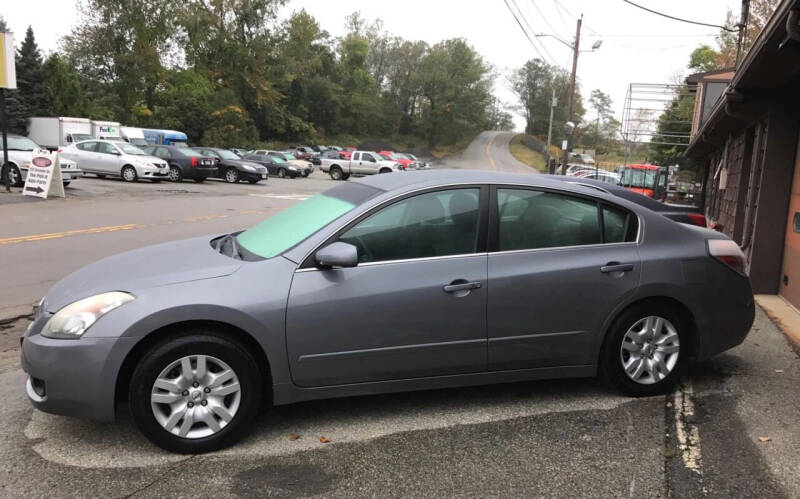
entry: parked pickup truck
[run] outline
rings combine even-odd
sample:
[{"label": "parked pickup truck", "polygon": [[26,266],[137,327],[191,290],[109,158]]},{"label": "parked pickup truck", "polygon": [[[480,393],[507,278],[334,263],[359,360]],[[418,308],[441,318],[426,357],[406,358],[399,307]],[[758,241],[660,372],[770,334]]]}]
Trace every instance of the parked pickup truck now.
[{"label": "parked pickup truck", "polygon": [[351,175],[369,175],[381,173],[388,173],[398,171],[403,171],[402,165],[394,161],[388,161],[384,159],[375,152],[367,151],[353,151],[349,159],[335,158],[331,159],[327,158],[321,159],[321,165],[320,167],[323,172],[328,173],[333,180],[346,180]]}]

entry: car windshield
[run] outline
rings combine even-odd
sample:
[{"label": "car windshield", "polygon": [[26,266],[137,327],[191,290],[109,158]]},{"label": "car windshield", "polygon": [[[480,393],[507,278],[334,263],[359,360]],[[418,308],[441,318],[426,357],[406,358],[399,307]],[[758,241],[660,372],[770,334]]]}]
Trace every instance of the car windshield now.
[{"label": "car windshield", "polygon": [[276,163],[283,164],[281,163],[286,163],[286,159],[285,161],[283,158],[275,156],[272,156],[272,160]]},{"label": "car windshield", "polygon": [[178,147],[177,150],[184,154],[184,155],[192,157],[202,157],[203,155],[193,149],[186,147]]},{"label": "car windshield", "polygon": [[283,158],[288,161],[289,160],[294,160],[297,158],[292,154],[288,154],[288,153],[283,155]]},{"label": "car windshield", "polygon": [[624,186],[628,187],[652,189],[655,182],[656,170],[650,169],[646,169],[626,168],[623,173],[621,182]]},{"label": "car windshield", "polygon": [[26,137],[17,137],[9,136],[7,139],[8,150],[15,150],[30,151],[38,149],[42,149],[40,146],[30,139]]},{"label": "car windshield", "polygon": [[117,148],[119,148],[123,153],[131,155],[146,155],[140,148],[126,142],[114,142]]},{"label": "car windshield", "polygon": [[356,183],[348,183],[333,188],[291,206],[238,235],[236,239],[239,245],[247,251],[263,258],[269,258],[279,255],[307,238],[331,222],[380,192],[374,188]]},{"label": "car windshield", "polygon": [[392,152],[388,152],[384,154],[384,156],[394,160],[400,159],[398,155]]},{"label": "car windshield", "polygon": [[220,149],[222,150],[217,150],[216,152],[221,158],[226,159],[240,159],[240,156],[239,156],[232,151]]}]

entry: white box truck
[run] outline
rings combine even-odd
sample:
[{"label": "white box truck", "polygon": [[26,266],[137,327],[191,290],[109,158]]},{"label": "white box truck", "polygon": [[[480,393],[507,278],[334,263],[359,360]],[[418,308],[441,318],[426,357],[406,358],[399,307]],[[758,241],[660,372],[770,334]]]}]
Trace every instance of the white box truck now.
[{"label": "white box truck", "polygon": [[91,132],[94,138],[100,139],[117,140],[122,140],[120,133],[120,123],[116,122],[91,120]]},{"label": "white box truck", "polygon": [[80,141],[92,139],[92,127],[90,119],[66,117],[32,117],[29,121],[28,135],[30,139],[41,146],[51,150],[56,150],[61,147]]},{"label": "white box truck", "polygon": [[149,145],[145,139],[142,128],[128,127],[123,126],[119,128],[122,139],[134,145],[139,146],[145,146]]}]

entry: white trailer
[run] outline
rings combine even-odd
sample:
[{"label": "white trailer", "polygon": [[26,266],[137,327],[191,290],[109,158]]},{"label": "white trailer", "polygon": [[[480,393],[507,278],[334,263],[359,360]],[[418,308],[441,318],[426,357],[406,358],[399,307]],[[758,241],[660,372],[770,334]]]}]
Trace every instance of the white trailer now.
[{"label": "white trailer", "polygon": [[127,127],[123,126],[119,128],[122,139],[134,145],[139,146],[145,146],[149,145],[145,139],[143,132],[141,128]]},{"label": "white trailer", "polygon": [[90,119],[66,117],[33,117],[29,119],[28,137],[41,146],[51,150],[56,150],[61,147],[80,141],[92,139],[92,127]]},{"label": "white trailer", "polygon": [[120,123],[116,122],[91,120],[91,132],[94,138],[112,140],[122,140],[120,133]]}]

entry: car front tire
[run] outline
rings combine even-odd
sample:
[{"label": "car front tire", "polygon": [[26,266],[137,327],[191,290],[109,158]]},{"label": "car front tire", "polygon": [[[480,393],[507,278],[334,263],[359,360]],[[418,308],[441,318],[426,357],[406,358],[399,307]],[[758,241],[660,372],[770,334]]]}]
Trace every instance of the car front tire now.
[{"label": "car front tire", "polygon": [[643,304],[632,307],[621,314],[614,322],[603,345],[600,361],[600,374],[607,383],[625,395],[637,397],[656,395],[669,392],[678,381],[686,363],[689,341],[688,326],[682,316],[669,306],[658,304]]},{"label": "car front tire", "polygon": [[176,166],[171,166],[169,170],[169,174],[168,176],[170,181],[174,182],[178,182],[182,181],[183,177],[182,173],[180,168]]},{"label": "car front tire", "polygon": [[169,451],[184,454],[196,454],[214,451],[227,447],[239,440],[248,432],[260,408],[263,390],[260,371],[253,357],[237,342],[208,330],[191,330],[156,345],[143,356],[132,374],[129,391],[129,403],[136,425],[151,442]]},{"label": "car front tire", "polygon": [[124,166],[121,171],[121,175],[124,181],[129,182],[136,182],[138,178],[137,172],[134,167],[130,166]]},{"label": "car front tire", "polygon": [[343,173],[340,167],[332,167],[329,174],[332,180],[336,181],[341,180],[343,180]]},{"label": "car front tire", "polygon": [[230,167],[225,172],[224,178],[226,182],[231,183],[238,183],[240,179],[239,173],[236,168]]}]

